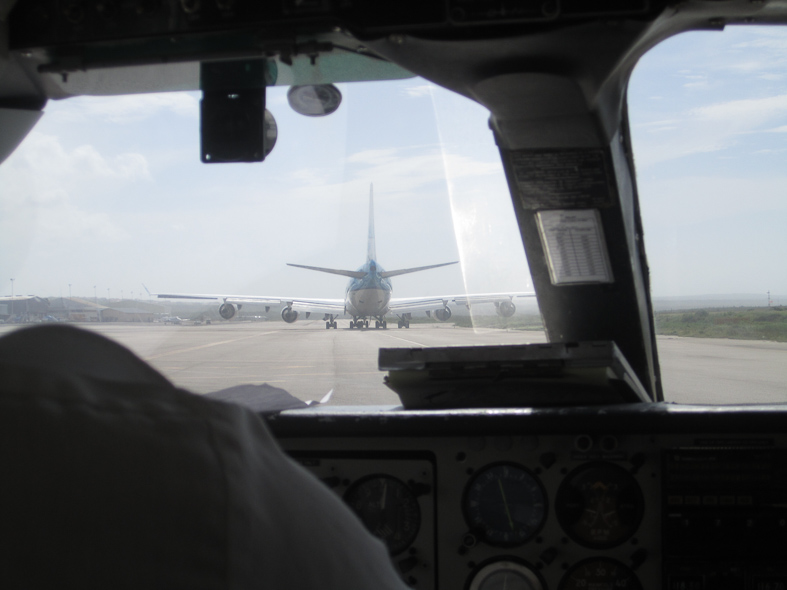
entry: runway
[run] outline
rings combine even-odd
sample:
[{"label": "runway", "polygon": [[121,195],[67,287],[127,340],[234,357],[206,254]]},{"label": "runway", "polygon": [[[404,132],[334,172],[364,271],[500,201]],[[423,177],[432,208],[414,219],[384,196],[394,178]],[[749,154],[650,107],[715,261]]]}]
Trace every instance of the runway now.
[{"label": "runway", "polygon": [[[338,330],[326,330],[322,321],[299,321],[294,324],[278,322],[225,323],[201,326],[148,324],[78,324],[84,328],[99,332],[123,344],[152,365],[178,386],[201,394],[244,383],[257,384],[267,383],[285,389],[302,400],[319,400],[333,388],[330,405],[399,404],[398,397],[383,384],[384,373],[377,370],[378,349],[382,347],[407,347],[533,343],[546,341],[544,333],[487,329],[475,331],[446,324],[412,324],[410,330],[351,330],[341,323]],[[666,400],[682,403],[743,403],[787,401],[787,343],[660,337],[658,343]],[[0,335],[19,326],[0,326]]]},{"label": "runway", "polygon": [[331,405],[399,404],[398,397],[383,384],[384,373],[378,370],[378,350],[382,347],[410,347],[537,342],[545,341],[543,333],[528,333],[487,329],[477,332],[447,324],[412,324],[410,329],[350,330],[345,323],[335,330],[326,330],[323,321],[299,321],[293,324],[280,322],[227,323],[204,326],[172,326],[96,325],[88,326],[124,344],[160,371],[177,385],[198,393],[207,393],[242,383],[255,384],[267,383],[284,389],[301,400],[319,400],[333,389]]}]

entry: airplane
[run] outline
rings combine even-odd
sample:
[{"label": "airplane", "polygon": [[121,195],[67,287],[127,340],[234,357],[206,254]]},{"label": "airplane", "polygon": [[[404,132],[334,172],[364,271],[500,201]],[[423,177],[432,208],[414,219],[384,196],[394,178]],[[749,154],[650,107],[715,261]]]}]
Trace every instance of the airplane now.
[{"label": "airplane", "polygon": [[182,324],[183,321],[181,317],[176,316],[163,316],[160,321],[164,323],[165,324],[174,324],[178,325]]},{"label": "airplane", "polygon": [[509,318],[517,311],[513,298],[535,297],[535,293],[520,292],[510,293],[491,293],[404,298],[392,298],[393,289],[390,279],[393,277],[456,264],[456,261],[416,267],[386,271],[377,262],[374,220],[374,205],[373,184],[371,184],[369,199],[369,220],[366,262],[356,270],[335,269],[290,263],[289,266],[315,271],[349,277],[344,299],[323,299],[236,295],[202,295],[171,293],[148,293],[161,299],[220,300],[219,315],[229,321],[246,302],[285,304],[280,314],[285,322],[292,323],[298,319],[300,310],[304,312],[307,318],[314,312],[324,313],[325,329],[338,328],[336,320],[341,315],[351,315],[350,329],[370,328],[370,320],[375,320],[374,329],[387,329],[386,315],[393,314],[398,317],[398,328],[409,328],[413,313],[423,311],[428,316],[444,322],[452,317],[451,303],[469,308],[474,304],[493,303],[498,316]]}]

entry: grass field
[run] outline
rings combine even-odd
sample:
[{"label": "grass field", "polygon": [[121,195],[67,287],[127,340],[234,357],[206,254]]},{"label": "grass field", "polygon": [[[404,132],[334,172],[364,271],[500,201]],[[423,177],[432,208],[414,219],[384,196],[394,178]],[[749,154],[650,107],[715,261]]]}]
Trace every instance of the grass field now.
[{"label": "grass field", "polygon": [[708,309],[693,310],[676,312],[660,312],[655,314],[656,328],[657,334],[691,337],[722,338],[787,342],[787,307],[777,307]]},{"label": "grass field", "polygon": [[[655,313],[656,334],[661,335],[673,335],[687,337],[712,338],[720,338],[787,342],[787,307],[777,307],[699,309]],[[511,318],[503,318],[496,316],[482,316],[476,318],[476,324],[481,327],[528,330],[543,330],[542,318],[537,315],[516,315]],[[471,327],[470,317],[458,317],[454,323],[458,326]]]},{"label": "grass field", "polygon": [[[475,323],[477,327],[481,327],[505,329],[532,330],[544,330],[541,315],[524,315],[516,314],[510,318],[503,318],[497,315],[479,316],[475,317]],[[450,320],[458,327],[472,327],[473,325],[470,316],[456,316]]]}]

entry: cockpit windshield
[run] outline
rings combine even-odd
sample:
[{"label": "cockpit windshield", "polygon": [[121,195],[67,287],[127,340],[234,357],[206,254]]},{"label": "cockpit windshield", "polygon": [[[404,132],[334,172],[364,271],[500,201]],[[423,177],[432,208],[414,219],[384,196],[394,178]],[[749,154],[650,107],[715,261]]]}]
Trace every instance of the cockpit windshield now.
[{"label": "cockpit windshield", "polygon": [[[7,260],[15,295],[34,295],[48,300],[46,314],[23,311],[17,302],[12,320],[27,322],[51,317],[101,331],[130,347],[180,386],[203,394],[245,383],[276,385],[305,400],[320,400],[332,389],[331,404],[396,403],[396,396],[384,386],[377,365],[377,348],[541,342],[544,335],[499,155],[488,127],[486,109],[418,77],[399,80],[336,84],[343,98],[337,111],[325,117],[302,116],[289,107],[287,87],[269,87],[266,106],[278,125],[275,146],[263,163],[207,165],[199,162],[199,92],[78,98],[49,103],[45,117],[1,169],[4,252],[18,252]],[[374,269],[390,286],[390,311],[355,315],[345,308],[349,285],[370,257],[370,230],[374,239]],[[295,266],[347,271],[344,276]]]},{"label": "cockpit windshield", "polygon": [[[335,82],[341,101],[328,116],[306,116],[293,110],[290,86],[269,86],[265,106],[275,120],[275,144],[263,163],[205,164],[200,161],[200,92],[89,96],[49,102],[42,120],[0,170],[0,251],[7,298],[0,303],[3,333],[30,322],[65,321],[106,334],[126,345],[179,386],[203,394],[242,384],[268,383],[301,398],[333,405],[398,404],[378,368],[378,348],[539,343],[546,337],[498,149],[488,123],[489,111],[476,103],[390,65],[389,80]],[[642,59],[629,86],[628,101],[666,400],[685,402],[785,401],[787,320],[786,244],[782,138],[787,124],[782,52],[787,39],[782,30],[757,28],[681,35],[664,43]],[[724,372],[732,356],[747,374],[739,384]],[[345,72],[305,81],[315,85],[347,76]],[[298,69],[281,66],[282,85]]]}]

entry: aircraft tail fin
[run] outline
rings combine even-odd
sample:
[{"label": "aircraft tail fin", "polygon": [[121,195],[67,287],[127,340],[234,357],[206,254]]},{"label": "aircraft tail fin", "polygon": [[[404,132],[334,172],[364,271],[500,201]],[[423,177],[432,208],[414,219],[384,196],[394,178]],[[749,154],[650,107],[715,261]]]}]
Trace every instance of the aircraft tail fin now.
[{"label": "aircraft tail fin", "polygon": [[376,260],[376,248],[374,226],[373,190],[373,184],[370,183],[369,210],[369,228],[367,250],[367,262],[369,261]]}]

